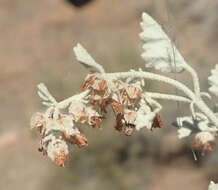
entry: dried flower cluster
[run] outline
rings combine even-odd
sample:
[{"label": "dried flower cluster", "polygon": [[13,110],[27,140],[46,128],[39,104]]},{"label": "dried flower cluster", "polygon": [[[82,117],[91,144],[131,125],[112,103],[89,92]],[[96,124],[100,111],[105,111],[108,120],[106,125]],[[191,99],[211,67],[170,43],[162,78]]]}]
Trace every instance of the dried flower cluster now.
[{"label": "dried flower cluster", "polygon": [[[146,63],[145,66],[153,68],[163,72],[171,72],[178,73],[184,71],[189,72],[193,80],[193,89],[188,88],[186,85],[178,81],[160,74],[144,71],[140,68],[137,70],[131,70],[127,72],[111,73],[106,73],[103,67],[94,60],[79,43],[74,49],[77,60],[90,71],[81,87],[82,92],[59,102],[52,96],[44,84],[38,84],[38,95],[43,99],[42,103],[48,107],[45,113],[35,113],[31,120],[31,126],[40,132],[40,146],[39,151],[46,155],[59,166],[63,166],[66,162],[70,144],[74,144],[81,148],[86,147],[88,143],[87,139],[82,131],[84,124],[93,128],[100,128],[103,119],[107,117],[107,113],[109,106],[113,111],[116,123],[114,127],[115,130],[127,136],[131,136],[136,131],[146,128],[150,130],[163,127],[163,123],[160,116],[162,106],[157,100],[161,99],[171,101],[175,101],[188,104],[190,108],[190,112],[189,116],[178,117],[174,123],[174,126],[178,127],[178,137],[181,138],[189,137],[193,138],[195,147],[205,151],[213,151],[218,130],[218,114],[209,107],[202,98],[204,96],[211,99],[210,93],[201,92],[198,76],[195,70],[190,66],[186,62],[175,46],[161,27],[155,20],[145,13],[143,13],[141,26],[142,28],[141,38],[144,42],[142,56]],[[174,87],[181,91],[184,95],[177,95],[171,94],[150,92],[145,90],[144,85],[147,80],[151,80],[165,83]],[[210,87],[209,92],[218,97],[218,84],[217,82],[218,64],[209,78]],[[215,184],[211,183],[209,189],[214,189]]]},{"label": "dried flower cluster", "polygon": [[[154,100],[149,100],[146,96],[142,94],[142,88],[140,82],[127,83],[117,79],[100,77],[98,74],[89,74],[86,78],[81,88],[84,92],[88,92],[87,95],[78,99],[72,99],[68,104],[67,114],[62,114],[57,103],[49,106],[45,113],[38,113],[34,114],[31,120],[31,127],[39,130],[41,139],[39,151],[46,155],[59,166],[64,166],[67,159],[68,153],[69,155],[68,144],[75,144],[80,148],[87,146],[87,138],[82,134],[81,130],[78,126],[85,124],[94,128],[100,128],[101,126],[102,119],[106,117],[107,107],[111,107],[115,115],[116,123],[114,127],[117,131],[124,133],[127,136],[131,136],[135,130],[145,127],[149,129],[156,128],[161,128],[163,124],[158,113],[160,110],[159,104]],[[43,84],[39,84],[39,89],[41,94],[49,93],[47,96],[51,96],[47,89]]]}]

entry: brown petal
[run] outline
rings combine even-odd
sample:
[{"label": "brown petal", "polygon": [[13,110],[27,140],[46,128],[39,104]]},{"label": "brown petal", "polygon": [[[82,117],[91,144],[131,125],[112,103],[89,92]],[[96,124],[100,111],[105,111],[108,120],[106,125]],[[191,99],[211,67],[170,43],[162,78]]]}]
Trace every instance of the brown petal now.
[{"label": "brown petal", "polygon": [[127,136],[132,136],[134,131],[134,128],[130,127],[126,127],[124,131],[124,134]]},{"label": "brown petal", "polygon": [[116,101],[115,100],[111,100],[110,103],[115,114],[121,113],[122,111],[122,105]]},{"label": "brown petal", "polygon": [[152,128],[162,128],[163,127],[163,123],[159,114],[156,114],[156,115],[153,120]]},{"label": "brown petal", "polygon": [[55,157],[55,163],[57,166],[64,167],[67,157],[64,151],[61,151],[60,154],[56,154]]},{"label": "brown petal", "polygon": [[81,89],[84,90],[88,89],[91,85],[92,86],[97,77],[94,75],[90,75],[92,76],[88,76],[88,78],[84,80],[86,81],[82,84]]},{"label": "brown petal", "polygon": [[115,129],[120,132],[122,131],[124,123],[123,125],[123,117],[124,119],[123,114],[119,113],[118,113],[116,117],[116,122]]},{"label": "brown petal", "polygon": [[101,124],[102,120],[102,118],[98,116],[92,116],[91,119],[92,127],[95,128],[99,128]]},{"label": "brown petal", "polygon": [[79,135],[75,135],[72,137],[73,141],[73,143],[78,145],[79,148],[82,148],[88,145],[88,143],[87,145],[88,141],[86,137],[84,135],[80,134]]}]

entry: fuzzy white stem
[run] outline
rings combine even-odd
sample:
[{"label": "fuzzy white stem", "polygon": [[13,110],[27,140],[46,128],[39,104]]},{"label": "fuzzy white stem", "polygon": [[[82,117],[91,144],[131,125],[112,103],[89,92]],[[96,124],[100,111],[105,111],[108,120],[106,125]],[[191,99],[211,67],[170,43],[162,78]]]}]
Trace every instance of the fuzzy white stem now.
[{"label": "fuzzy white stem", "polygon": [[200,87],[199,80],[198,76],[196,72],[192,67],[187,64],[184,64],[184,69],[190,73],[192,77],[194,87],[194,91],[196,95],[200,97]]},{"label": "fuzzy white stem", "polygon": [[64,109],[68,106],[69,106],[70,103],[74,101],[81,100],[86,97],[89,93],[89,90],[88,90],[86,91],[85,91],[81,93],[77,94],[62,101],[56,104],[56,107],[60,109]]},{"label": "fuzzy white stem", "polygon": [[132,71],[130,72],[111,73],[106,73],[101,75],[105,77],[116,78],[126,78],[130,77],[139,78],[144,78],[146,79],[160,81],[171,85],[180,90],[184,92],[187,96],[188,97],[193,100],[195,99],[195,95],[190,89],[180,82],[175,80],[168,77],[167,77],[160,75],[148,72],[136,71]]},{"label": "fuzzy white stem", "polygon": [[185,97],[174,95],[166,94],[158,93],[150,92],[146,92],[146,95],[154,99],[159,99],[170,100],[182,102],[189,103],[191,103],[191,100]]}]

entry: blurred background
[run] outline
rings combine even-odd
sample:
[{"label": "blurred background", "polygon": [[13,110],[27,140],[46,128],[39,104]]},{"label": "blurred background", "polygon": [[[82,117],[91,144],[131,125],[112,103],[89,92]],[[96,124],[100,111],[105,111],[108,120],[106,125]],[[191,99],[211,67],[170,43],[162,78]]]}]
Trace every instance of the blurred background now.
[{"label": "blurred background", "polygon": [[[96,60],[103,65],[108,72],[122,71],[142,67],[144,63],[140,56],[142,44],[137,36],[140,31],[139,23],[142,12],[146,11],[161,23],[177,45],[188,62],[198,71],[201,78],[202,91],[207,90],[207,76],[218,60],[217,50],[218,46],[218,1],[214,0],[134,0],[42,0],[0,0],[0,140],[0,189],[9,190],[101,190],[130,190],[134,189],[141,190],[172,190],[177,189],[206,190],[210,179],[218,181],[217,162],[218,151],[204,155],[191,148],[191,143],[177,138],[175,128],[170,124],[178,116],[183,116],[189,111],[180,104],[163,102],[164,108],[161,114],[164,121],[164,129],[151,132],[143,130],[131,137],[125,137],[113,130],[112,114],[104,123],[103,130],[84,129],[89,139],[89,146],[81,151],[73,146],[70,160],[65,168],[58,168],[47,158],[37,151],[39,140],[35,131],[29,131],[29,120],[33,112],[44,110],[36,93],[36,85],[41,82],[45,83],[53,95],[59,100],[63,99],[79,91],[80,84],[88,72],[76,62],[72,49],[77,42],[82,43]],[[159,84],[149,82],[146,87],[153,90],[175,92],[175,90]],[[170,76],[185,82],[191,87],[189,74],[179,74]],[[198,161],[194,160],[193,151],[197,155]]]}]

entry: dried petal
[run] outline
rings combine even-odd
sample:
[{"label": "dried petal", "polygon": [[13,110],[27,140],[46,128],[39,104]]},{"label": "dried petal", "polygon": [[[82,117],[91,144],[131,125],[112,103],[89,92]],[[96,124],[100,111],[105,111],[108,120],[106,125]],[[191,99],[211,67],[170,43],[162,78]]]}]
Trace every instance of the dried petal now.
[{"label": "dried petal", "polygon": [[125,109],[124,112],[124,119],[126,124],[134,124],[137,117],[137,112],[131,110]]},{"label": "dried petal", "polygon": [[60,154],[55,154],[55,164],[58,166],[63,167],[65,165],[67,158],[67,156],[64,151],[60,151]]},{"label": "dried petal", "polygon": [[126,128],[125,126],[124,133],[127,137],[128,136],[132,136],[134,131],[134,127],[127,126]]},{"label": "dried petal", "polygon": [[110,103],[115,114],[121,113],[123,108],[122,109],[123,106],[121,104],[114,100],[111,100]]},{"label": "dried petal", "polygon": [[125,88],[125,89],[129,98],[132,99],[136,99],[141,97],[141,90],[142,92],[141,88],[138,88],[140,87],[132,84],[131,84],[129,85]]},{"label": "dried petal", "polygon": [[102,117],[96,116],[91,116],[90,119],[89,123],[90,123],[93,128],[99,128],[101,124],[102,120]]},{"label": "dried petal", "polygon": [[52,138],[50,142],[48,143],[47,152],[48,158],[49,156],[51,160],[55,162],[58,166],[64,166],[66,159],[67,156],[69,152],[68,149],[68,147],[65,141],[61,139],[58,139]]},{"label": "dried petal", "polygon": [[123,114],[119,113],[118,113],[116,117],[116,122],[115,129],[120,132],[121,131],[122,131],[124,123],[124,118]]},{"label": "dried petal", "polygon": [[87,122],[87,117],[86,108],[84,104],[80,102],[72,102],[69,108],[69,113],[73,114],[73,115],[75,122],[78,122],[83,123]]},{"label": "dried petal", "polygon": [[159,114],[156,114],[156,115],[153,120],[152,128],[162,128],[163,127],[163,123]]},{"label": "dried petal", "polygon": [[80,134],[78,135],[72,136],[72,140],[74,144],[77,144],[79,148],[82,148],[88,145],[88,143],[87,145],[88,141],[86,137],[84,135]]},{"label": "dried petal", "polygon": [[32,116],[30,123],[31,127],[32,128],[39,128],[43,127],[44,124],[45,126],[45,118],[43,114],[38,112],[36,113]]},{"label": "dried petal", "polygon": [[96,79],[97,77],[94,75],[88,75],[86,78],[84,83],[82,84],[81,89],[84,90],[85,90],[91,87]]}]

